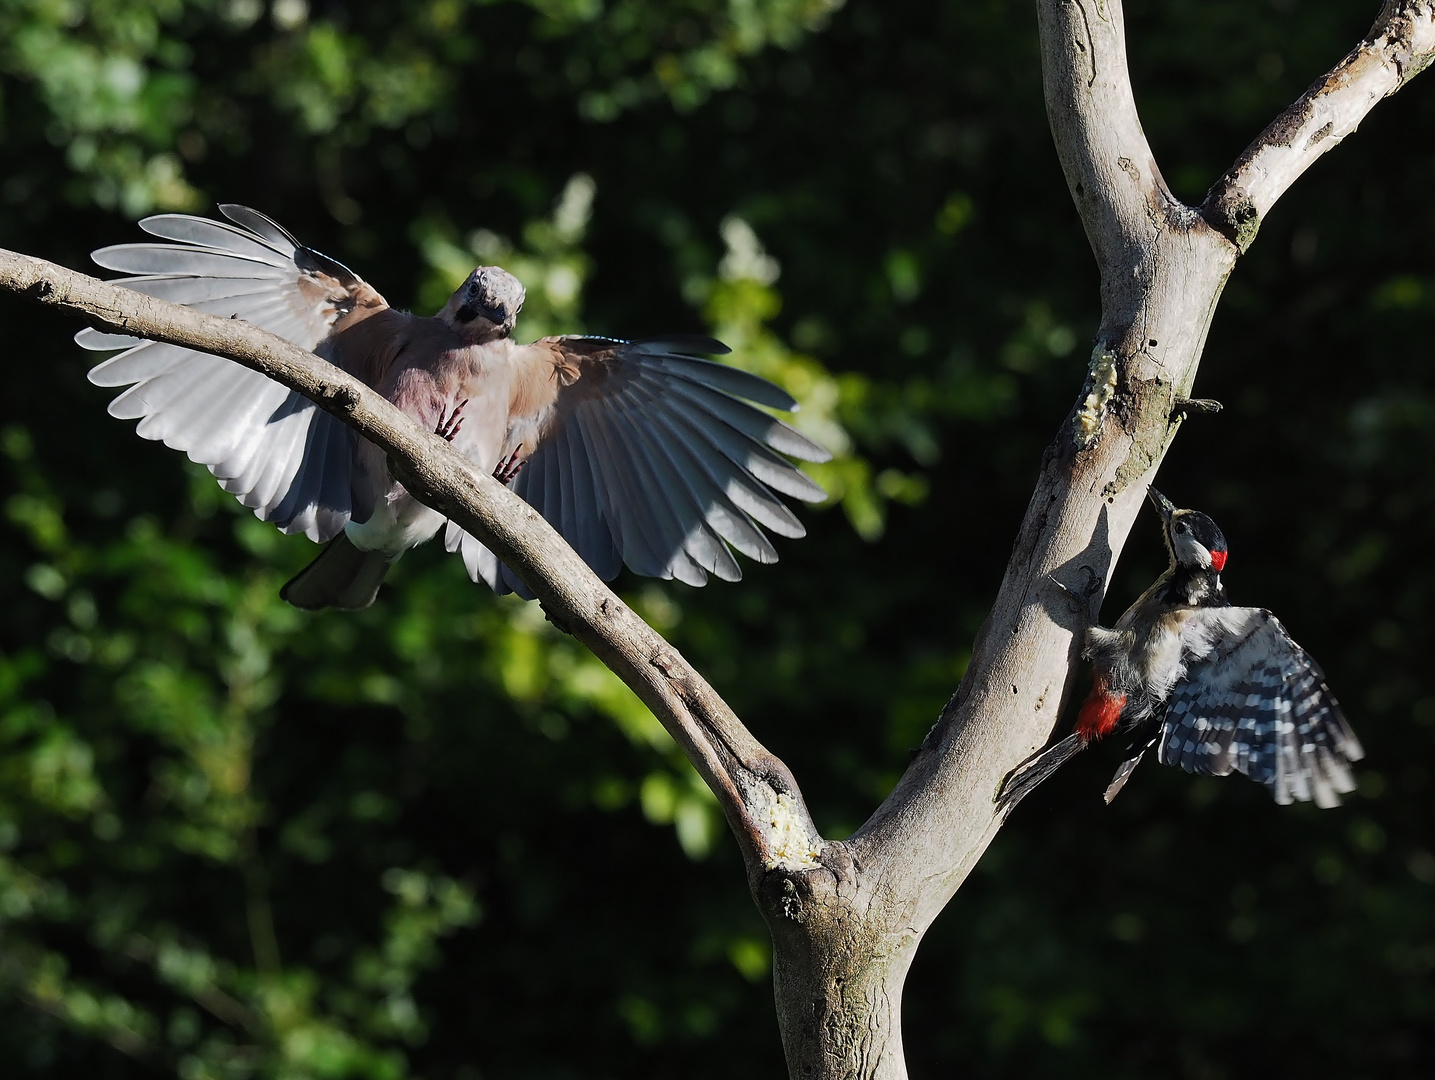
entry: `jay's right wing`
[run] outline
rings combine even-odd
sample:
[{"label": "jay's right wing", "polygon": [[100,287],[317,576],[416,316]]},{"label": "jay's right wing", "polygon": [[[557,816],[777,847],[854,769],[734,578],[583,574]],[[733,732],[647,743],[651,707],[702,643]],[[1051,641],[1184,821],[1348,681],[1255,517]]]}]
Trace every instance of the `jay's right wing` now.
[{"label": "jay's right wing", "polygon": [[[209,468],[224,487],[261,518],[320,542],[334,537],[350,519],[366,520],[372,510],[372,495],[354,465],[357,436],[347,426],[303,397],[261,374],[229,360],[177,346],[87,329],[76,335],[76,342],[90,351],[125,350],[92,368],[88,379],[99,386],[129,386],[108,407],[114,417],[139,420],[137,433],[181,451]],[[132,275],[115,280],[127,288],[215,315],[241,319],[313,351],[341,320],[388,308],[380,295],[343,265],[308,248],[263,214],[240,205],[220,205],[228,223],[175,213],[142,219],[140,228],[168,243],[134,243],[101,248],[91,255],[100,266]]]}]

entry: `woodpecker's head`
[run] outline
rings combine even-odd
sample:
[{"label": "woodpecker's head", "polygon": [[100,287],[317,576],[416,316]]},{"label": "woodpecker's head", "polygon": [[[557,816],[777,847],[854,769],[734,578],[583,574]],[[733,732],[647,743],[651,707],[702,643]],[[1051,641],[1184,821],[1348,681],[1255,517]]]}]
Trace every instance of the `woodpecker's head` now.
[{"label": "woodpecker's head", "polygon": [[525,289],[511,274],[498,267],[480,267],[474,270],[449,300],[439,315],[464,337],[473,340],[488,340],[507,336],[513,331],[517,316],[525,298]]},{"label": "woodpecker's head", "polygon": [[1168,547],[1176,564],[1185,570],[1212,570],[1218,574],[1223,570],[1228,554],[1226,539],[1211,517],[1196,511],[1178,509],[1154,487],[1149,487],[1147,495],[1163,518],[1165,535]]}]

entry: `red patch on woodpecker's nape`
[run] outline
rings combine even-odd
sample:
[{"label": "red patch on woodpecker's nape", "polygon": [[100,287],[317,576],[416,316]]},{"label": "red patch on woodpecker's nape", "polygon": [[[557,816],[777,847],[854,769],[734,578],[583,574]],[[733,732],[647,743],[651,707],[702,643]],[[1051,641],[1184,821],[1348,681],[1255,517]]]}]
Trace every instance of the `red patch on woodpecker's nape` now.
[{"label": "red patch on woodpecker's nape", "polygon": [[1218,573],[1222,572],[1227,560],[1228,552],[1224,550],[1219,550],[1210,552],[1211,561],[1213,569]]},{"label": "red patch on woodpecker's nape", "polygon": [[1081,708],[1075,729],[1085,743],[1103,737],[1116,727],[1127,700],[1127,694],[1113,692],[1103,675],[1099,672],[1094,675],[1092,691]]}]

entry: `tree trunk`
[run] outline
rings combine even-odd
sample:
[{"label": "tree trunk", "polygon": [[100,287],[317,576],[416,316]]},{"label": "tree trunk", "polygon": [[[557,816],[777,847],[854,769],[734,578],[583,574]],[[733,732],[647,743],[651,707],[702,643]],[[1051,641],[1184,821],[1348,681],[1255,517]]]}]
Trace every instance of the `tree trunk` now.
[{"label": "tree trunk", "polygon": [[906,1076],[900,1021],[902,989],[920,938],[915,929],[893,924],[894,906],[873,888],[874,880],[857,866],[847,844],[838,842],[824,850],[822,868],[796,874],[775,872],[764,880],[757,899],[772,931],[774,946],[774,986],[780,1028],[790,1076],[807,1080],[832,1077],[896,1080]]}]

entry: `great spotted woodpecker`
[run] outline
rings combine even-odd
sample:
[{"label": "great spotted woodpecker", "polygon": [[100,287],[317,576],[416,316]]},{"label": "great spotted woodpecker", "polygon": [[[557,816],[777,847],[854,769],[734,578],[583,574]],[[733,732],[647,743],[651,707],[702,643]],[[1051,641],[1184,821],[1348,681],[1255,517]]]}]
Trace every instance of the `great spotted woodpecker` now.
[{"label": "great spotted woodpecker", "polygon": [[1094,626],[1088,629],[1083,656],[1094,664],[1093,686],[1071,735],[1028,760],[1008,777],[997,797],[998,808],[1009,809],[1073,755],[1094,741],[1115,734],[1135,734],[1126,757],[1104,795],[1109,804],[1153,745],[1160,761],[1196,774],[1225,775],[1236,770],[1267,786],[1277,803],[1314,800],[1321,807],[1335,806],[1355,786],[1348,765],[1364,755],[1315,661],[1289,635],[1281,623],[1266,609],[1230,606],[1220,577],[1228,555],[1226,540],[1212,519],[1203,513],[1179,509],[1152,487],[1148,495],[1162,517],[1171,565],[1110,629]]}]

